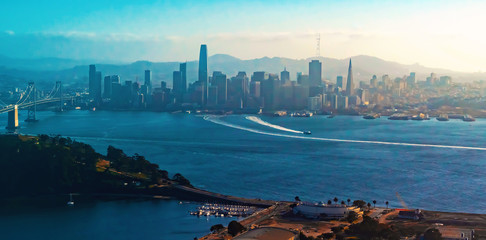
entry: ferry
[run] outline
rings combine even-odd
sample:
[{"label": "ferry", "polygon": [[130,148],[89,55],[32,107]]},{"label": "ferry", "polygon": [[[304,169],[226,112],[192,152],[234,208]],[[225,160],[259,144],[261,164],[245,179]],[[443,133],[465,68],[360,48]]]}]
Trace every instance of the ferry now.
[{"label": "ferry", "polygon": [[447,114],[440,114],[436,119],[439,121],[449,121],[449,118]]},{"label": "ferry", "polygon": [[394,114],[389,117],[388,119],[391,120],[409,120],[410,118],[411,117],[407,115],[402,113],[397,113],[399,114]]},{"label": "ferry", "polygon": [[72,196],[72,192],[70,195],[70,199],[67,203],[68,206],[74,206],[74,201]]},{"label": "ferry", "polygon": [[368,114],[362,117],[365,119],[373,119],[380,118],[380,115],[375,113],[376,114],[371,113],[369,114]]},{"label": "ferry", "polygon": [[476,120],[475,118],[470,115],[467,114],[463,116],[463,121],[470,122],[472,122]]},{"label": "ferry", "polygon": [[412,116],[412,118],[410,119],[415,120],[430,120],[429,116],[428,115],[428,114],[419,113],[421,114]]},{"label": "ferry", "polygon": [[311,131],[303,131],[303,134],[306,135],[311,135]]}]

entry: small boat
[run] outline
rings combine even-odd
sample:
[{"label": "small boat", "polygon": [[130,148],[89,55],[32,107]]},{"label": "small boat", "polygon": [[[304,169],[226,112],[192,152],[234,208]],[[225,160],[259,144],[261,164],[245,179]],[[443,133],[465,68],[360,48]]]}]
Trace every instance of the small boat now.
[{"label": "small boat", "polygon": [[439,121],[449,121],[449,118],[447,114],[440,114],[436,119]]},{"label": "small boat", "polygon": [[335,115],[330,115],[326,118],[334,118]]},{"label": "small boat", "polygon": [[363,116],[364,119],[373,119],[380,118],[380,115],[378,114],[374,114],[373,113]]},{"label": "small boat", "polygon": [[475,118],[470,115],[466,114],[465,116],[464,114],[463,121],[469,122],[472,122],[476,120]]},{"label": "small boat", "polygon": [[74,200],[73,202],[72,192],[70,195],[70,199],[67,203],[68,206],[74,206]]},{"label": "small boat", "polygon": [[311,135],[311,131],[303,131],[303,134],[307,135]]}]

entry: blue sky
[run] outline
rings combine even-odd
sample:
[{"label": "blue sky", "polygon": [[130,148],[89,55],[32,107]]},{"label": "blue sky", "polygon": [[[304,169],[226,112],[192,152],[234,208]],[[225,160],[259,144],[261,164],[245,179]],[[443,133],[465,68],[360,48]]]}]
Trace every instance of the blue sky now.
[{"label": "blue sky", "polygon": [[481,45],[486,36],[482,24],[486,22],[484,1],[264,1],[129,1],[125,0],[111,1],[63,1],[9,1],[0,7],[0,54],[18,58],[52,57],[122,61],[148,60],[155,61],[180,61],[197,59],[199,44],[207,42],[210,54],[225,53],[244,59],[276,56],[294,58],[306,58],[315,55],[315,34],[321,33],[321,55],[336,58],[345,58],[350,56],[364,54],[408,64],[419,63],[423,65],[465,71],[486,71],[483,63],[486,55],[486,48]]}]

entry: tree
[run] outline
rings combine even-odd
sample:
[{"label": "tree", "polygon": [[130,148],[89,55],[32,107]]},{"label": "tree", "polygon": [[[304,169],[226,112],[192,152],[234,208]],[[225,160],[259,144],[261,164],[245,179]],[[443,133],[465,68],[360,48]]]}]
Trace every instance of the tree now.
[{"label": "tree", "polygon": [[424,234],[424,240],[439,240],[443,239],[441,234],[439,230],[435,228],[429,228]]},{"label": "tree", "polygon": [[374,209],[376,206],[376,202],[378,201],[374,200],[373,199]]},{"label": "tree", "polygon": [[301,202],[300,198],[298,197],[300,196],[297,196],[294,198],[296,202]]},{"label": "tree", "polygon": [[350,224],[351,223],[355,221],[358,219],[358,214],[356,212],[352,211],[350,211],[347,216],[346,218],[346,222],[347,220]]},{"label": "tree", "polygon": [[360,208],[364,208],[362,207],[366,206],[366,202],[362,200],[357,200],[353,201],[353,206],[359,207]]},{"label": "tree", "polygon": [[371,205],[368,201],[367,206],[369,210],[371,206]]},{"label": "tree", "polygon": [[218,232],[223,229],[224,229],[224,226],[221,224],[215,224],[217,225],[213,225],[210,229],[211,232]]},{"label": "tree", "polygon": [[332,204],[332,201],[330,200],[329,199],[327,203],[328,205]]},{"label": "tree", "polygon": [[387,210],[388,208],[389,202],[387,201],[385,203],[386,205]]},{"label": "tree", "polygon": [[348,198],[347,201],[348,205],[350,205],[351,199]]},{"label": "tree", "polygon": [[331,231],[335,234],[337,234],[343,231],[343,227],[339,226],[335,226],[337,227],[331,227]]},{"label": "tree", "polygon": [[345,205],[345,202],[343,201],[340,202],[342,203],[340,204]]},{"label": "tree", "polygon": [[333,200],[337,205],[338,199],[338,198],[336,196]]},{"label": "tree", "polygon": [[246,230],[246,229],[242,224],[234,220],[230,222],[228,226],[228,233],[232,235],[233,236],[235,236],[240,233]]}]

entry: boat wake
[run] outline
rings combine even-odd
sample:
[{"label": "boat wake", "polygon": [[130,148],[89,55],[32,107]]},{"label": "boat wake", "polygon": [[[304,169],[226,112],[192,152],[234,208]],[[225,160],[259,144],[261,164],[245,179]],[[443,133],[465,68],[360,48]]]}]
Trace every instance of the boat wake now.
[{"label": "boat wake", "polygon": [[270,127],[278,130],[285,131],[289,132],[302,134],[304,132],[295,130],[290,129],[277,125],[272,124],[262,120],[261,118],[254,116],[247,116],[246,119],[259,124],[262,125]]},{"label": "boat wake", "polygon": [[320,141],[334,142],[357,143],[368,144],[391,145],[403,146],[422,147],[444,148],[453,149],[458,149],[473,150],[486,151],[486,148],[462,146],[444,145],[429,144],[411,143],[389,142],[381,141],[359,140],[335,139],[331,138],[311,137],[295,135],[291,135],[275,133],[267,132],[238,125],[226,122],[220,119],[223,116],[214,116],[206,115],[203,119],[220,125],[221,125],[241,130],[255,133],[260,134],[272,136],[283,137],[298,139]]}]

